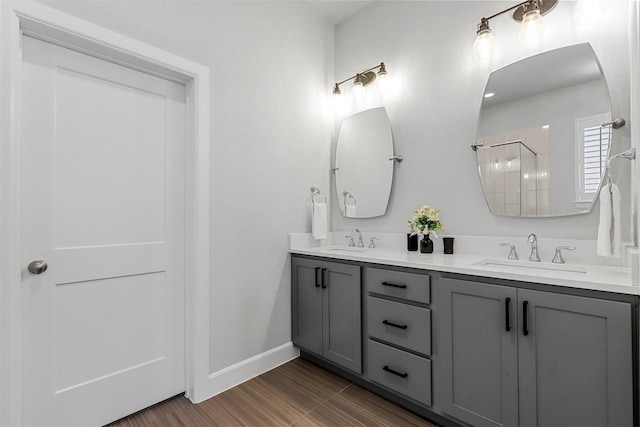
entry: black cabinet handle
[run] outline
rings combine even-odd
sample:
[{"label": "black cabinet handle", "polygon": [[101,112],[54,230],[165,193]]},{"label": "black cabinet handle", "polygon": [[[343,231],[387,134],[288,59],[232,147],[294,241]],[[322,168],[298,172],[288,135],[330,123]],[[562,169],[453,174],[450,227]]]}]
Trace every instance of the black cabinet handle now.
[{"label": "black cabinet handle", "polygon": [[383,368],[383,370],[395,375],[396,375],[402,378],[406,378],[408,377],[408,373],[401,373],[392,369],[387,366],[389,365],[385,365]]},{"label": "black cabinet handle", "polygon": [[404,325],[391,322],[387,320],[383,320],[383,324],[401,329],[407,329],[408,327],[408,325]]},{"label": "black cabinet handle", "polygon": [[315,287],[320,287],[321,285],[321,284],[318,277],[318,273],[319,273],[321,269],[320,267],[316,267],[315,270]]},{"label": "black cabinet handle", "polygon": [[321,284],[322,282],[322,288],[327,288],[326,279],[326,273],[327,269],[325,268],[322,269],[322,275],[321,273],[322,279]]},{"label": "black cabinet handle", "polygon": [[529,332],[528,329],[528,320],[527,315],[528,301],[523,301],[523,335],[527,336]]},{"label": "black cabinet handle", "polygon": [[505,300],[505,325],[506,323],[505,329],[508,333],[511,329],[510,320],[510,298],[507,297]]},{"label": "black cabinet handle", "polygon": [[396,284],[388,282],[385,281],[385,282],[380,283],[384,286],[386,286],[400,288],[404,289],[408,287],[405,285],[400,284]]}]

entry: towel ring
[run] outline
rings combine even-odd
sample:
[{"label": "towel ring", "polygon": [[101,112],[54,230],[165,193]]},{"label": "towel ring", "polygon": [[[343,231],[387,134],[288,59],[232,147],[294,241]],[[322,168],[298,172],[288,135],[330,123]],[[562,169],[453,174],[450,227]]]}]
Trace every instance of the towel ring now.
[{"label": "towel ring", "polygon": [[[320,191],[317,187],[313,186],[312,185],[310,189],[311,193],[311,198],[314,203],[322,203],[315,200],[315,196],[321,194]],[[326,197],[324,201],[326,202]]]},{"label": "towel ring", "polygon": [[352,194],[347,191],[344,191],[343,194],[344,198],[344,202],[345,208],[347,205],[347,201],[349,197],[352,201],[353,199],[353,204],[350,206],[356,206],[356,199]]},{"label": "towel ring", "polygon": [[[613,182],[611,175],[611,171],[612,161],[618,158],[622,158],[630,160],[635,160],[636,156],[636,150],[633,146],[632,148],[618,154],[610,156],[610,157],[606,162],[606,173],[605,177],[607,184],[612,184]],[[604,185],[604,179],[603,181],[603,187]]]},{"label": "towel ring", "polygon": [[610,156],[610,157],[606,162],[606,177],[609,183],[612,183],[611,174],[611,167],[613,159],[622,158],[630,160],[635,160],[636,156],[636,150],[634,147],[615,155]]}]

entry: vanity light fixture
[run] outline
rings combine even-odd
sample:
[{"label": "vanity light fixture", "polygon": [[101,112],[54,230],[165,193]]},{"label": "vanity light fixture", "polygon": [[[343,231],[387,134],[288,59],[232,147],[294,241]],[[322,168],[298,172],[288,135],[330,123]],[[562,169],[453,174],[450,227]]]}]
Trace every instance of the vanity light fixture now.
[{"label": "vanity light fixture", "polygon": [[[362,88],[367,86],[371,84],[377,77],[381,78],[385,78],[387,75],[385,64],[382,62],[376,66],[363,71],[354,75],[340,82],[334,84],[333,95],[341,95],[341,91],[339,86],[347,81],[354,80],[353,84],[354,88]],[[373,72],[378,68],[378,72]]]},{"label": "vanity light fixture", "polygon": [[495,39],[489,26],[489,20],[515,9],[512,16],[514,20],[521,23],[521,27],[519,32],[519,36],[523,41],[528,42],[539,40],[544,33],[544,25],[541,18],[555,8],[559,0],[527,0],[487,17],[483,17],[477,27],[477,36],[473,46],[474,57],[477,59],[487,59],[492,56],[495,46]]}]

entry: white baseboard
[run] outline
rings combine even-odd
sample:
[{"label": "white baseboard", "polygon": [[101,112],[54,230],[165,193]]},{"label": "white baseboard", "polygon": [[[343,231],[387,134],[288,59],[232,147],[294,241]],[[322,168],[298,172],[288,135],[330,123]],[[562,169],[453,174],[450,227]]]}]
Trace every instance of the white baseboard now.
[{"label": "white baseboard", "polygon": [[299,350],[290,342],[260,354],[213,373],[209,375],[208,395],[197,400],[193,403],[198,403],[223,392],[255,377],[274,368],[294,359],[299,356]]}]

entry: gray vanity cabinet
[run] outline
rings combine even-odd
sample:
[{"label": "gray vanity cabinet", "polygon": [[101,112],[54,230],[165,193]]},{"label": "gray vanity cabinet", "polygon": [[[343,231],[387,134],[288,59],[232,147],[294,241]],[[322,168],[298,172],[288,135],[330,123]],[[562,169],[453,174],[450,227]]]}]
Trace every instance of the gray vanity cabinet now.
[{"label": "gray vanity cabinet", "polygon": [[443,277],[440,281],[440,349],[442,373],[441,394],[443,412],[475,426],[631,426],[633,422],[631,307],[629,303],[486,284]]},{"label": "gray vanity cabinet", "polygon": [[345,368],[358,373],[362,373],[361,314],[361,267],[356,265],[322,261],[292,256],[292,342],[303,349],[323,357]]},{"label": "gray vanity cabinet", "polygon": [[442,411],[474,426],[516,426],[518,422],[518,387],[517,318],[516,314],[517,292],[515,288],[481,284],[453,279],[441,278],[440,283],[441,344],[442,390]]},{"label": "gray vanity cabinet", "polygon": [[631,307],[628,303],[520,289],[518,295],[521,326],[518,334],[520,422],[520,426],[633,426],[633,405],[632,334]]},{"label": "gray vanity cabinet", "polygon": [[431,346],[432,336],[430,300],[430,275],[411,272],[368,267],[365,276],[365,285],[368,295],[366,299],[366,324],[367,328],[366,353],[366,376],[373,382],[426,406],[432,406],[432,375]]}]

